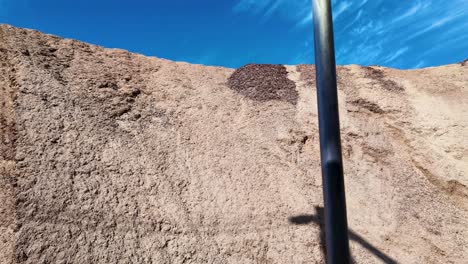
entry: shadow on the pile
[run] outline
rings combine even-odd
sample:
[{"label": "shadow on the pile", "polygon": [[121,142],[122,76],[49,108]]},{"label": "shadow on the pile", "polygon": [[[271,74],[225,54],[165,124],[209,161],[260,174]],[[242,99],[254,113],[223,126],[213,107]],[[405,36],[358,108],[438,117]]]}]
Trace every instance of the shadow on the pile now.
[{"label": "shadow on the pile", "polygon": [[[316,214],[314,215],[306,214],[308,215],[302,215],[291,217],[288,219],[290,223],[298,225],[305,225],[313,223],[319,226],[320,230],[320,242],[321,248],[324,254],[326,253],[325,242],[324,216],[324,211],[323,207],[315,206]],[[397,264],[397,262],[389,256],[384,253],[368,242],[361,236],[351,230],[348,231],[349,239],[355,241],[370,252],[387,264]],[[355,263],[352,260],[351,263]]]}]

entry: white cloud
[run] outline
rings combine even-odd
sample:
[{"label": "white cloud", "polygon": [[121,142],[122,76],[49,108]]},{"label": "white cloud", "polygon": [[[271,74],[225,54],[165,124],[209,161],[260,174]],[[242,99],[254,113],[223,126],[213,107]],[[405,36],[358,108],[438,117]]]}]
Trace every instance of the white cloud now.
[{"label": "white cloud", "polygon": [[[450,1],[438,0],[421,0],[390,2],[379,0],[370,1],[355,2],[343,12],[335,22],[335,43],[337,51],[337,63],[342,64],[356,63],[361,64],[377,64],[394,67],[408,67],[415,66],[424,60],[424,66],[431,65],[430,57],[434,58],[440,54],[442,46],[462,49],[466,45],[468,37],[468,0],[454,0]],[[424,56],[430,50],[432,54]]]},{"label": "white cloud", "polygon": [[420,62],[412,67],[413,69],[422,68],[425,64],[425,63],[422,59]]},{"label": "white cloud", "polygon": [[275,1],[271,1],[273,2],[270,7],[267,8],[266,11],[263,16],[264,18],[268,18],[277,10],[280,5],[282,1],[283,0],[277,0]]},{"label": "white cloud", "polygon": [[301,20],[295,25],[298,26],[302,26],[307,24],[311,24],[313,19],[313,16],[311,12],[310,14],[308,14]]},{"label": "white cloud", "polygon": [[431,23],[425,27],[421,29],[409,37],[407,40],[411,40],[432,30],[438,28],[442,26],[453,19],[452,17],[443,17]]},{"label": "white cloud", "polygon": [[[396,67],[406,67],[413,65],[417,66],[423,61],[425,66],[431,65],[430,60],[422,56],[428,50],[440,53],[440,47],[449,42],[452,47],[462,48],[467,43],[468,35],[468,0],[414,0],[410,1],[362,0],[332,0],[335,35],[335,44],[338,64],[345,64],[353,63],[362,64],[378,64]],[[293,23],[293,30],[302,30],[307,26],[311,26],[312,20],[311,0],[239,0],[235,8],[236,12],[248,13],[261,19],[284,19]],[[303,60],[311,55],[300,51],[293,61]],[[409,54],[411,50],[411,56],[401,57]]]},{"label": "white cloud", "polygon": [[430,3],[430,1],[420,2],[422,1],[415,1],[413,6],[405,12],[400,15],[396,16],[392,21],[392,23],[398,23],[396,22],[404,21],[420,12],[428,7]]},{"label": "white cloud", "polygon": [[396,52],[384,58],[383,62],[386,63],[392,62],[403,54],[407,52],[409,49],[409,47],[405,47],[398,49]]},{"label": "white cloud", "polygon": [[363,11],[361,10],[359,10],[358,13],[352,21],[348,23],[346,27],[344,27],[344,30],[348,29],[350,27],[356,23],[361,18]]},{"label": "white cloud", "polygon": [[[454,35],[450,34],[446,36],[440,36],[434,43],[431,48],[430,48],[426,50],[421,54],[420,53],[420,57],[425,57],[429,56],[429,57],[433,55],[438,51],[446,49],[448,47],[459,48],[467,45],[464,43],[468,43],[468,34],[466,34]],[[468,23],[466,23],[466,27],[464,28],[468,28]]]},{"label": "white cloud", "polygon": [[333,18],[334,20],[338,19],[338,17],[348,10],[351,7],[352,3],[347,1],[343,1],[345,2],[340,2],[340,3],[332,13],[333,13]]},{"label": "white cloud", "polygon": [[274,14],[278,15],[281,18],[294,22],[298,26],[307,25],[312,19],[312,2],[309,0],[296,0],[292,1],[286,0],[239,0],[232,10],[235,13],[244,13],[259,17],[259,22],[264,22],[272,18]]},{"label": "white cloud", "polygon": [[369,0],[363,0],[359,5],[359,7],[361,7],[365,5],[368,1]]}]

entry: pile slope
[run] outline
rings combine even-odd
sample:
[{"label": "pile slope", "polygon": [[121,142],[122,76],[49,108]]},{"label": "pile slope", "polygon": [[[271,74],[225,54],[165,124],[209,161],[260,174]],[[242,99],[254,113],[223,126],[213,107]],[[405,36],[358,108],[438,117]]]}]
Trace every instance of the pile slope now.
[{"label": "pile slope", "polygon": [[[0,29],[0,246],[0,263],[323,263],[322,201],[314,66],[248,65],[237,70],[175,62],[92,45],[1,24]],[[468,67],[456,64],[441,67],[404,71],[379,67],[343,66],[337,67],[345,175],[352,255],[356,263],[462,263],[468,259],[468,127]]]}]

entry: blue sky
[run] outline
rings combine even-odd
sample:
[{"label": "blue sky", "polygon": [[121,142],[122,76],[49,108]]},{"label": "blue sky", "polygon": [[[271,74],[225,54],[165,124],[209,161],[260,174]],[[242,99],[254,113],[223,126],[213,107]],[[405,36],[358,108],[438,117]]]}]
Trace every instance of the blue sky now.
[{"label": "blue sky", "polygon": [[[16,26],[36,29],[44,32],[108,47],[121,48],[144,54],[173,60],[212,65],[218,65],[236,68],[248,63],[277,63],[286,64],[313,63],[313,38],[311,8],[311,0],[151,0],[69,0],[0,0],[0,22]],[[433,66],[458,62],[468,57],[468,0],[334,0],[333,5],[337,64],[380,65],[406,69]]]}]

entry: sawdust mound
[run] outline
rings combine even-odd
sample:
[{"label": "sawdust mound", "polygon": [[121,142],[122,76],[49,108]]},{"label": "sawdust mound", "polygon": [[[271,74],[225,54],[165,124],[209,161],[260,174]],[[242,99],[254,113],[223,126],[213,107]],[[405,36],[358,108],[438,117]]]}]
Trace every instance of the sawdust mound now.
[{"label": "sawdust mound", "polygon": [[[309,65],[289,66],[251,64],[236,70],[169,61],[96,46],[43,34],[39,32],[0,25],[0,263],[324,263],[322,184],[321,179],[314,66]],[[468,144],[467,140],[468,68],[458,64],[418,70],[404,71],[374,66],[369,68],[355,65],[338,67],[338,90],[351,252],[355,263],[465,263],[468,258]]]}]

